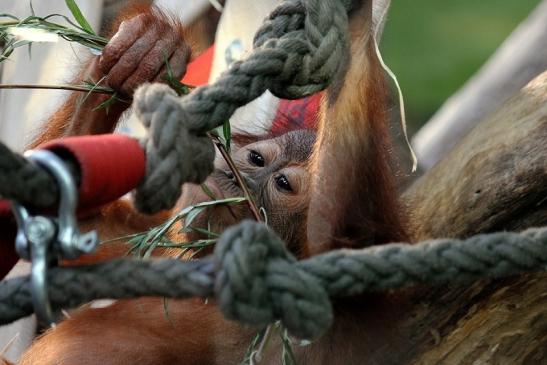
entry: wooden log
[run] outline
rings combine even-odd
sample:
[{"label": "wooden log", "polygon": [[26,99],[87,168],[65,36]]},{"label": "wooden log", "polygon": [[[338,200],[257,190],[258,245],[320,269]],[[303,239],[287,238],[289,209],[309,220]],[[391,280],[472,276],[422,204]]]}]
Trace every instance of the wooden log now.
[{"label": "wooden log", "polygon": [[[547,71],[531,82],[497,111],[481,123],[449,153],[447,157],[414,184],[405,194],[415,222],[415,236],[417,240],[438,237],[464,237],[478,233],[500,230],[517,230],[547,224]],[[414,288],[403,294],[403,305],[393,313],[392,320],[399,324],[386,337],[389,349],[380,356],[385,364],[547,364],[547,274],[536,274],[497,280],[486,280],[472,284],[437,288]]]},{"label": "wooden log", "polygon": [[497,111],[484,120],[453,149],[443,161],[434,167],[412,185],[405,193],[416,228],[414,237],[420,240],[433,237],[465,237],[480,232],[489,232],[499,230],[517,230],[525,227],[547,223],[547,72],[539,76],[526,86],[519,94],[508,101]]}]

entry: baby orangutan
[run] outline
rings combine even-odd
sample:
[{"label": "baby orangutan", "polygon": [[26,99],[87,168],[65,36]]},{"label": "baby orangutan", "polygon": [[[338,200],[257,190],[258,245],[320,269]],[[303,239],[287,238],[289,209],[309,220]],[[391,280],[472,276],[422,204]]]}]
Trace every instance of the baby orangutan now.
[{"label": "baby orangutan", "polygon": [[[297,252],[305,234],[305,223],[307,208],[309,204],[309,193],[310,178],[308,164],[315,140],[315,131],[303,129],[288,132],[279,136],[267,135],[259,137],[234,135],[233,140],[236,144],[232,157],[236,165],[258,206],[264,209],[268,225],[278,233],[292,251]],[[206,228],[208,219],[214,232],[219,232],[245,218],[253,219],[246,204],[235,206],[218,206],[213,208],[209,215],[201,214],[195,222],[201,227]],[[225,161],[219,157],[216,162],[214,171],[205,182],[217,198],[225,198],[243,196],[243,192]],[[180,202],[181,207],[192,205],[210,199],[198,185],[186,184]],[[191,233],[188,238],[194,239]]]},{"label": "baby orangutan", "polygon": [[[257,202],[265,210],[269,225],[285,240],[289,249],[300,258],[341,247],[358,247],[408,239],[405,229],[389,162],[390,143],[386,118],[386,92],[383,72],[377,59],[372,38],[372,0],[363,0],[352,12],[350,24],[351,48],[345,71],[327,92],[317,134],[309,130],[294,130],[281,135],[257,137],[236,135],[233,157]],[[103,308],[80,308],[36,341],[23,357],[21,364],[79,364],[239,364],[257,330],[224,319],[212,300],[164,300],[160,298],[142,298],[137,300],[121,300]],[[106,75],[106,83],[130,96],[137,84],[161,79],[163,61],[150,49],[165,36],[177,78],[183,75],[188,54],[181,27],[157,11],[141,10],[141,14],[124,22],[101,57],[93,60],[84,72],[95,77]],[[369,296],[334,302],[335,316],[332,328],[320,339],[306,347],[294,346],[294,353],[299,364],[347,364],[382,363],[376,352],[383,347],[383,333],[393,321],[384,314],[399,304],[388,297]],[[86,228],[97,229],[103,240],[142,231],[161,222],[183,207],[211,199],[199,186],[186,184],[183,189],[183,194],[174,210],[151,217],[138,214],[128,202],[120,201],[104,207],[99,214],[81,223]],[[46,133],[37,143],[59,136],[111,132],[124,108],[121,104],[108,115],[94,109],[100,100],[88,99],[79,105],[74,94],[46,125]],[[245,205],[212,207],[192,224],[205,228],[211,221],[211,230],[217,232],[250,216]],[[214,171],[205,182],[217,198],[241,196],[242,192],[226,164],[219,160]],[[280,363],[281,343],[277,337],[269,347],[262,364]],[[115,257],[125,253],[128,248],[107,245],[88,261]],[[199,233],[189,233],[187,239],[199,238]],[[187,58],[181,63],[176,54]]]}]

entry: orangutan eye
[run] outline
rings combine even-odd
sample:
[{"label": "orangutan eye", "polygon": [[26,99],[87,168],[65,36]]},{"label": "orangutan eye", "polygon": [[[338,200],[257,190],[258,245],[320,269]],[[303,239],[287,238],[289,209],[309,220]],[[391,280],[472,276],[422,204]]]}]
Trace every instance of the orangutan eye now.
[{"label": "orangutan eye", "polygon": [[286,176],[284,175],[280,175],[275,178],[275,181],[278,188],[288,192],[292,192],[293,190]]},{"label": "orangutan eye", "polygon": [[265,163],[264,157],[261,154],[254,150],[251,150],[249,154],[249,159],[250,163],[256,166],[260,167],[264,167]]}]

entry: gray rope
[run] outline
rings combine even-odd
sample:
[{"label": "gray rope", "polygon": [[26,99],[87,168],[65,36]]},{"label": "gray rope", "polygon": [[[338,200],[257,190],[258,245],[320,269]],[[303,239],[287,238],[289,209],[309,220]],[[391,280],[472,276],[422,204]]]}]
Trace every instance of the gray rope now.
[{"label": "gray rope", "polygon": [[[119,259],[100,264],[76,267],[51,268],[48,273],[48,290],[51,303],[54,308],[72,308],[95,299],[106,298],[118,299],[148,296],[160,296],[174,298],[204,297],[209,295],[212,291],[213,285],[213,262],[205,260],[201,261],[185,262],[174,260],[139,261],[126,259]],[[6,324],[33,313],[29,276],[23,276],[0,282],[0,324]]]},{"label": "gray rope", "polygon": [[36,207],[48,207],[57,202],[58,196],[58,188],[56,182],[52,176],[48,174],[45,170],[30,162],[20,155],[11,151],[6,145],[0,143],[0,197],[8,199],[16,200],[24,205]]},{"label": "gray rope", "polygon": [[[71,307],[99,298],[133,298],[143,296],[162,296],[175,298],[202,297],[216,297],[220,308],[227,317],[252,325],[264,326],[279,318],[293,335],[302,338],[314,338],[321,335],[328,327],[332,319],[332,308],[326,297],[351,296],[365,292],[393,289],[418,283],[438,285],[488,278],[497,278],[524,272],[547,271],[547,227],[527,230],[521,233],[504,232],[478,235],[465,240],[447,239],[425,241],[419,244],[391,244],[356,250],[337,250],[297,262],[286,250],[281,240],[263,225],[255,222],[246,221],[225,231],[217,244],[214,257],[192,262],[185,262],[169,259],[146,261],[118,260],[98,265],[52,269],[48,277],[50,298],[54,307]],[[28,276],[0,282],[0,324],[5,324],[33,312]]]},{"label": "gray rope", "polygon": [[245,221],[240,224],[227,229],[215,249],[215,259],[219,263],[216,277],[215,290],[220,309],[226,317],[251,325],[265,325],[280,319],[291,333],[300,338],[313,338],[322,333],[332,323],[332,310],[328,294],[314,277],[299,267],[295,258],[286,249],[281,239],[264,225],[253,221]]},{"label": "gray rope", "polygon": [[137,116],[149,131],[150,137],[145,143],[147,157],[146,178],[136,191],[136,206],[143,212],[151,213],[172,207],[179,197],[182,184],[186,182],[201,182],[212,172],[214,155],[212,143],[205,137],[205,133],[222,124],[229,119],[236,109],[250,102],[269,90],[279,97],[292,99],[309,95],[324,89],[343,68],[343,64],[348,58],[347,12],[351,6],[351,1],[331,0],[287,0],[280,4],[265,21],[255,36],[253,51],[246,60],[235,62],[214,84],[200,87],[180,100],[166,85],[144,85],[134,94],[134,107]]}]

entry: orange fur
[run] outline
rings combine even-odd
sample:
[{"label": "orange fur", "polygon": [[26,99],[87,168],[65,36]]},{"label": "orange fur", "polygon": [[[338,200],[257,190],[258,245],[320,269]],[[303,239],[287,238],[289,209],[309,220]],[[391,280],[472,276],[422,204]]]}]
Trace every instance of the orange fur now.
[{"label": "orange fur", "polygon": [[[389,163],[390,143],[386,114],[386,87],[383,72],[376,57],[370,34],[370,1],[350,23],[352,42],[350,62],[345,78],[329,90],[323,106],[318,138],[311,167],[313,174],[310,205],[308,220],[308,235],[307,252],[311,254],[342,247],[358,247],[397,241],[404,241],[408,239],[400,212],[392,171]],[[362,19],[369,19],[364,25]]]},{"label": "orange fur", "polygon": [[[106,308],[97,308],[78,311],[54,329],[49,330],[24,358],[20,364],[76,364],[80,365],[111,364],[235,364],[242,359],[245,351],[254,333],[252,329],[243,329],[235,323],[224,319],[213,303],[206,304],[200,299],[182,301],[170,300],[164,301],[160,298],[143,298],[138,300],[119,301]],[[55,351],[49,346],[55,343]]]},{"label": "orange fur", "polygon": [[[110,95],[94,93],[72,93],[62,107],[46,121],[40,133],[28,147],[33,148],[50,140],[67,136],[112,133],[123,112],[130,106],[130,97],[121,95],[125,102],[116,102],[107,109],[103,108],[97,108],[100,104],[108,100]],[[135,2],[122,10],[111,26],[108,36],[111,37],[115,34],[122,22],[140,15],[144,19],[142,29],[143,33],[155,30],[159,33],[172,32],[181,41],[186,39],[186,32],[183,25],[175,16],[162,12],[158,8],[143,3]],[[100,65],[101,56],[95,56],[85,64],[77,77],[71,83],[77,85],[87,80],[98,82],[105,76]],[[187,47],[188,57],[190,57],[191,48]],[[108,86],[108,79],[101,82]],[[106,48],[102,53],[108,53],[110,49]],[[142,80],[142,82],[153,80]]]}]

